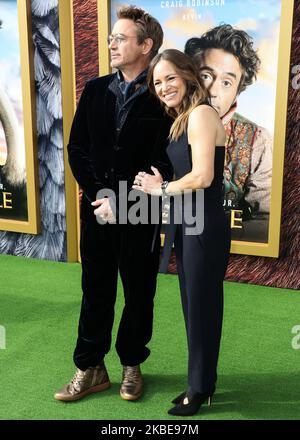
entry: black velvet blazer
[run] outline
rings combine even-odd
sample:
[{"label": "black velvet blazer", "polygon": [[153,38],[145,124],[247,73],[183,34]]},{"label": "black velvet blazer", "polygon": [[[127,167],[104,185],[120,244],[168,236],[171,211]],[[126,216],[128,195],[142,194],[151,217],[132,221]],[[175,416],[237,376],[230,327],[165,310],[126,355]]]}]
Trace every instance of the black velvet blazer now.
[{"label": "black velvet blazer", "polygon": [[172,167],[166,153],[166,148],[168,144],[168,136],[172,121],[166,114],[156,97],[151,94],[148,90],[136,98],[124,124],[117,135],[115,125],[115,117],[116,99],[115,95],[108,87],[117,74],[113,74],[88,81],[82,93],[72,125],[68,147],[69,161],[73,174],[84,193],[81,208],[81,219],[95,218],[93,212],[94,208],[90,203],[96,199],[97,190],[104,188],[111,188],[118,194],[119,181],[127,181],[128,189],[132,186],[135,175],[140,171],[145,171],[151,173],[151,165],[155,166],[163,176],[164,180],[171,180],[173,174]]}]

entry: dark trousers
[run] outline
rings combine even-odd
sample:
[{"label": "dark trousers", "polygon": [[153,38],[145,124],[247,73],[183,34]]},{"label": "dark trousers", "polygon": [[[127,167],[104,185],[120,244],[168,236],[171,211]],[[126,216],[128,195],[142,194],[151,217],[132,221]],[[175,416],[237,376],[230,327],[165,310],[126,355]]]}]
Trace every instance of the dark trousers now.
[{"label": "dark trousers", "polygon": [[202,237],[195,235],[188,236],[182,233],[183,227],[178,224],[175,239],[175,249],[181,296],[182,305],[187,336],[188,350],[188,384],[195,391],[201,393],[209,392],[214,386],[217,379],[217,366],[221,336],[223,313],[223,281],[228,261],[230,241],[230,232],[229,227],[221,229],[221,234],[211,235],[204,232]]},{"label": "dark trousers", "polygon": [[122,365],[134,366],[143,362],[150,355],[150,350],[146,346],[152,335],[153,313],[153,303],[156,287],[156,282],[159,263],[160,238],[158,233],[152,253],[151,248],[155,225],[100,225],[95,221],[83,221],[81,227],[81,240],[80,245],[82,264],[82,287],[83,295],[78,330],[78,337],[73,359],[76,366],[83,370],[91,366],[96,366],[110,349],[111,343],[111,333],[114,320],[114,308],[116,299],[118,272],[119,271],[123,286],[125,302],[116,340],[116,349]]}]

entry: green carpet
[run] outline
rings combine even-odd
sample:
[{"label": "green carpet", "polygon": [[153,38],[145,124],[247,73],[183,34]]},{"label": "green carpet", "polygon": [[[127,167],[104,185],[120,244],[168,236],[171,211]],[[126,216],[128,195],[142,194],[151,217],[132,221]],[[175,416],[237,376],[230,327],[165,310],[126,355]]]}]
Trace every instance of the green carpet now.
[{"label": "green carpet", "polygon": [[[106,362],[112,384],[110,389],[73,403],[62,403],[54,400],[53,393],[73,376],[72,354],[76,338],[77,324],[81,299],[80,280],[81,265],[49,262],[10,256],[0,256],[0,324],[6,329],[6,349],[0,349],[0,419],[154,419],[175,420],[166,414],[171,405],[169,401],[186,387],[186,341],[179,297],[177,275],[159,275],[155,309],[154,333],[150,346],[152,353],[142,367],[145,384],[144,396],[137,402],[123,402],[119,396],[121,368],[113,346]],[[198,414],[190,419],[298,419],[300,415],[300,351],[292,348],[292,328],[300,323],[300,295],[298,291],[278,289],[233,283],[225,283],[225,314],[218,374],[218,388],[211,408],[204,406]],[[114,330],[114,339],[123,303],[122,288],[120,283]]]}]

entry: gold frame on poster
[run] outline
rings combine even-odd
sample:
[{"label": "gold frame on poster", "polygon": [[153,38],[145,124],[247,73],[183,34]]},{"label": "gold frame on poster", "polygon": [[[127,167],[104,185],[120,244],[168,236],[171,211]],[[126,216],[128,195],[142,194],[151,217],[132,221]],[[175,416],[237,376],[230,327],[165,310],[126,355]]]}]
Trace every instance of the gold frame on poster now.
[{"label": "gold frame on poster", "polygon": [[[279,54],[276,99],[276,108],[275,121],[273,162],[271,200],[268,243],[249,242],[239,241],[232,241],[231,246],[231,253],[249,255],[272,257],[279,257],[282,195],[284,155],[285,147],[287,106],[289,77],[289,73],[292,31],[294,3],[294,0],[282,0],[280,27]],[[101,15],[99,19],[99,42],[102,42],[102,48],[104,39],[108,33],[111,9],[110,6],[110,0],[98,0],[98,6],[101,11]],[[100,71],[103,74],[109,72],[109,67],[108,56],[104,50],[100,62]],[[101,29],[105,30],[105,34],[101,32]]]},{"label": "gold frame on poster", "polygon": [[110,22],[111,18],[110,11],[110,0],[97,0],[98,10],[98,37],[99,59],[99,76],[103,76],[111,73],[110,63],[109,58],[109,52],[107,42],[107,37],[110,32]]},{"label": "gold frame on poster", "polygon": [[76,91],[75,72],[74,37],[73,4],[73,0],[58,1],[59,11],[60,50],[61,60],[61,81],[62,97],[64,154],[65,176],[66,217],[67,251],[67,262],[75,262],[79,261],[79,246],[80,238],[79,233],[80,229],[79,208],[79,189],[69,165],[67,147],[71,127],[76,108]]},{"label": "gold frame on poster", "polygon": [[258,256],[275,257],[279,257],[281,218],[282,198],[283,174],[286,132],[286,124],[288,97],[289,75],[293,18],[294,4],[294,0],[282,0],[280,27],[280,32],[278,58],[278,68],[276,98],[275,126],[274,135],[273,159],[272,174],[271,201],[269,223],[269,230],[268,243],[232,241],[231,248],[232,253]]},{"label": "gold frame on poster", "polygon": [[36,117],[35,94],[32,33],[31,28],[31,15],[30,0],[17,0],[19,29],[21,77],[22,87],[22,97],[24,124],[25,155],[26,161],[26,171],[27,181],[26,185],[27,193],[28,221],[22,221],[10,219],[4,219],[0,218],[0,230],[23,233],[38,234],[40,230],[39,190],[37,151]]},{"label": "gold frame on poster", "polygon": [[[74,262],[80,261],[80,225],[79,202],[79,186],[74,178],[68,162],[68,157],[67,146],[72,122],[76,109],[76,86],[75,63],[74,30],[73,7],[73,0],[59,0],[59,18],[60,40],[62,91],[63,129],[64,154],[65,172],[66,216],[67,246],[67,262]],[[108,5],[108,0],[97,0],[98,12],[98,22],[103,32],[99,33],[99,47],[107,47],[106,38],[109,24]],[[99,74],[104,75],[109,73],[109,57],[108,50],[99,50]]]}]

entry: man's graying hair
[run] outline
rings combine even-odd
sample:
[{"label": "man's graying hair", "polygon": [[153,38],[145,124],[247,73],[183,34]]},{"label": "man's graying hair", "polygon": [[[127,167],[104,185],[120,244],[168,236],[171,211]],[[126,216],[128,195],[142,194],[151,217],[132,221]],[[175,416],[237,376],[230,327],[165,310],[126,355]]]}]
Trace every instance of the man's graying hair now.
[{"label": "man's graying hair", "polygon": [[185,49],[185,53],[193,57],[197,64],[201,63],[202,57],[205,51],[209,49],[221,49],[232,54],[237,58],[242,69],[242,77],[239,85],[238,94],[243,91],[256,80],[261,63],[256,51],[253,48],[253,42],[251,37],[244,31],[235,29],[229,24],[221,24],[221,25],[211,29],[198,38],[191,38],[186,42]]},{"label": "man's graying hair", "polygon": [[145,39],[149,38],[153,40],[153,46],[150,53],[150,60],[157,54],[159,49],[162,45],[163,41],[163,31],[161,26],[159,22],[152,16],[140,8],[131,5],[129,6],[121,7],[117,12],[117,19],[129,19],[133,21],[137,27],[137,38],[138,44],[142,44],[145,40]]}]

